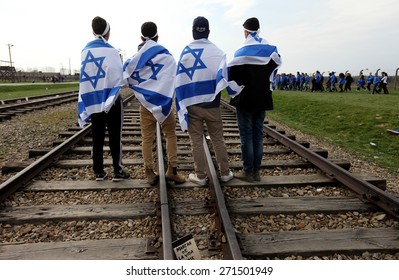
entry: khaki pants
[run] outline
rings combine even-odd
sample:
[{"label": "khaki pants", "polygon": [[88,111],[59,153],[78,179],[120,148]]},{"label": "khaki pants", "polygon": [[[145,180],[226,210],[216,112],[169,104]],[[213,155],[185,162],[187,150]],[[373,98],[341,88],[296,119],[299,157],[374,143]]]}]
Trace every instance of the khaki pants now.
[{"label": "khaki pants", "polygon": [[199,179],[202,179],[206,177],[206,173],[205,154],[203,146],[203,137],[205,128],[204,123],[205,122],[216,156],[220,171],[220,175],[224,176],[229,174],[229,167],[227,150],[225,144],[223,134],[223,125],[221,115],[220,107],[212,108],[204,108],[197,106],[188,106],[188,116],[189,122],[188,131],[190,136],[195,166],[195,171]]},{"label": "khaki pants", "polygon": [[[154,162],[152,150],[153,148],[153,143],[156,137],[156,126],[157,122],[152,113],[142,106],[140,106],[141,127],[142,137],[142,150],[144,162],[144,167],[152,169],[154,168]],[[161,125],[161,129],[166,138],[166,143],[167,155],[169,164],[173,167],[177,167],[177,145],[176,128],[176,124],[175,109],[172,109],[171,113]]]}]

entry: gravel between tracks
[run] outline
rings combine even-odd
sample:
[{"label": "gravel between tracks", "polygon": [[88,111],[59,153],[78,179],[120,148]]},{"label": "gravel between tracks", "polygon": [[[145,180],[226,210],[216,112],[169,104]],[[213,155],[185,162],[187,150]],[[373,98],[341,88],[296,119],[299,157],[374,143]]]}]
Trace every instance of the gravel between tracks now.
[{"label": "gravel between tracks", "polygon": [[[51,148],[54,141],[59,140],[58,133],[76,124],[77,109],[75,104],[69,104],[33,112],[28,115],[21,115],[0,123],[1,136],[0,141],[0,166],[9,161],[24,161],[29,162],[28,151],[33,148]],[[22,242],[38,242],[70,240],[113,238],[124,238],[132,236],[141,236],[149,234],[148,229],[141,231],[132,229],[142,228],[142,224],[149,225],[155,231],[155,221],[145,219],[136,221],[130,221],[122,223],[111,221],[85,222],[81,221],[66,223],[59,225],[50,223],[43,226],[29,225],[1,225],[0,236],[4,243],[20,243],[22,235],[32,237]],[[292,129],[284,125],[270,121],[289,134],[294,134],[298,140],[305,140],[310,142],[312,147],[322,148],[329,151],[329,157],[345,159],[351,161],[351,171],[358,173],[367,173],[387,180],[387,191],[399,194],[399,177],[392,174],[386,170],[350,154],[339,148],[319,141],[313,137]],[[366,253],[361,256],[345,256],[339,255],[322,257],[322,259],[399,259],[399,255],[379,254],[372,254]],[[111,196],[106,192],[102,192],[97,200],[106,202],[110,199],[120,200],[121,203],[127,203],[124,199],[124,195],[116,193]],[[76,171],[68,171],[67,176],[75,173],[78,179],[83,178],[92,179],[92,172],[90,167]],[[243,231],[257,232],[260,228],[254,216],[254,223],[247,221]],[[202,233],[209,231],[209,217],[205,216],[203,223],[195,219],[197,224],[208,225],[200,228]],[[141,195],[151,202],[154,198],[154,194],[148,190]],[[6,204],[10,206],[23,205],[28,197],[20,196],[19,203]],[[237,190],[230,189],[230,193],[237,197],[245,197],[246,193],[241,193]],[[311,220],[320,220],[319,216],[312,216],[306,218],[309,223],[303,226],[315,225]],[[48,197],[54,201],[47,201],[47,204],[58,204],[61,197]],[[268,219],[269,223],[281,224],[281,217]],[[0,174],[0,182],[7,180],[13,174]],[[304,188],[291,190],[299,195],[308,191]],[[189,224],[186,229],[182,223],[179,232],[191,232]],[[43,204],[46,197],[38,194],[37,201]],[[136,178],[144,178],[142,171],[135,171]],[[72,200],[75,199],[75,203],[80,203],[75,193],[71,193]],[[369,221],[378,220],[381,216],[366,217]],[[91,231],[80,231],[79,228],[94,229]],[[301,259],[300,256],[293,256],[286,259]],[[141,194],[132,192],[129,195],[137,195],[138,200]],[[182,199],[188,199],[189,195],[185,194]],[[294,217],[283,217],[288,220]],[[347,217],[354,214],[346,213]],[[338,215],[336,220],[342,219]],[[284,190],[290,195],[289,190]],[[73,234],[68,237],[68,232]],[[260,196],[266,196],[261,192]],[[99,229],[97,234],[95,228]]]},{"label": "gravel between tracks", "polygon": [[[0,166],[9,161],[24,161],[29,162],[28,153],[29,149],[38,148],[51,148],[54,141],[59,140],[58,131],[66,130],[71,126],[76,125],[77,119],[77,113],[76,104],[68,104],[33,112],[28,115],[21,115],[0,123],[1,138],[0,139]],[[311,146],[325,149],[329,151],[329,157],[345,159],[351,162],[351,172],[362,173],[367,173],[387,180],[387,191],[395,193],[399,193],[399,177],[389,172],[388,171],[347,152],[340,148],[322,142],[311,136],[292,129],[282,124],[271,121],[271,123],[277,124],[278,127],[284,129],[287,133],[296,135],[296,140],[305,140],[310,142]],[[0,178],[0,182],[3,182],[12,175],[6,174],[1,174]]]}]

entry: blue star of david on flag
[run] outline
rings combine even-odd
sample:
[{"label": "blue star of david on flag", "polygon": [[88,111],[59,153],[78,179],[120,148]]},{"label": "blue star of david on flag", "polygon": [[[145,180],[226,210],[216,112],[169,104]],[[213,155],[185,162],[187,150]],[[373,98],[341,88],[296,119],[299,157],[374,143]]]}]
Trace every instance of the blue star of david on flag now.
[{"label": "blue star of david on flag", "polygon": [[[186,131],[189,125],[188,120],[188,107],[194,105],[213,101],[222,90],[226,88],[229,95],[233,97],[241,92],[242,87],[238,86],[236,82],[231,82],[227,81],[226,54],[208,39],[202,40],[194,40],[187,46],[183,50],[178,63],[178,68],[175,80],[175,98],[176,109],[179,120],[181,130]],[[178,75],[184,73],[188,75]],[[195,72],[201,68],[202,70]]]},{"label": "blue star of david on flag", "polygon": [[181,55],[180,61],[182,60],[181,58],[186,55],[190,55],[191,54],[195,59],[193,64],[190,68],[185,66],[181,63],[178,64],[177,75],[184,73],[186,73],[190,79],[191,81],[193,77],[196,70],[202,69],[206,69],[207,68],[203,61],[201,60],[201,56],[204,50],[203,48],[201,49],[191,49],[191,48],[187,46],[183,51]]},{"label": "blue star of david on flag", "polygon": [[[82,63],[82,69],[80,78],[80,82],[84,82],[88,81],[92,84],[93,88],[96,88],[99,79],[105,78],[106,74],[102,67],[105,57],[101,57],[95,58],[91,52],[92,51],[88,51],[88,52],[85,59]],[[97,72],[94,76],[90,76],[90,72],[93,72],[91,64],[94,64],[95,67],[97,67]],[[86,72],[86,67],[88,68],[88,72]]]},{"label": "blue star of david on flag", "polygon": [[[146,64],[151,70],[152,73],[149,79],[156,80],[157,80],[157,75],[161,70],[164,66],[163,64],[156,64],[151,60],[149,60]],[[146,81],[147,80],[140,76],[140,71],[143,69],[141,69],[134,72],[133,73],[130,77],[138,82],[138,84],[139,84]]]},{"label": "blue star of david on flag", "polygon": [[160,71],[164,65],[160,64],[154,64],[150,59],[150,62],[149,60],[147,64],[151,69],[153,74],[152,75],[150,78],[150,79],[157,80],[157,75]]},{"label": "blue star of david on flag", "polygon": [[139,84],[145,81],[147,80],[141,78],[140,76],[140,72],[139,74],[140,71],[136,71],[130,76],[134,81],[135,79],[138,83]]},{"label": "blue star of david on flag", "polygon": [[176,61],[166,48],[160,45],[156,42],[152,40],[147,40],[137,53],[127,60],[123,67],[123,77],[127,79],[129,86],[133,91],[135,96],[143,107],[150,111],[157,121],[162,124],[169,115],[172,110],[172,106],[175,88],[174,86],[176,71]]}]

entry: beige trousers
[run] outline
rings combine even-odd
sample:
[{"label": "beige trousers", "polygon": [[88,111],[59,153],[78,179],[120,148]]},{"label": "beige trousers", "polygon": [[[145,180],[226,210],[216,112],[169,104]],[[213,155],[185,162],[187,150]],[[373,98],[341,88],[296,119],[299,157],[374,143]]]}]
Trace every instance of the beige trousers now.
[{"label": "beige trousers", "polygon": [[[157,121],[152,114],[152,113],[142,106],[140,106],[141,127],[142,137],[142,150],[144,162],[144,167],[154,169],[153,148],[153,143],[156,137],[156,127]],[[177,147],[176,124],[176,119],[175,110],[173,107],[171,112],[164,122],[161,125],[161,129],[166,139],[166,144],[167,156],[169,164],[173,167],[177,167]]]},{"label": "beige trousers", "polygon": [[220,175],[224,176],[229,174],[229,166],[227,150],[225,144],[223,134],[223,125],[221,115],[220,107],[212,108],[204,108],[197,106],[191,106],[187,108],[188,110],[188,115],[189,123],[188,130],[191,141],[192,150],[195,164],[195,171],[199,179],[202,179],[206,177],[206,173],[205,154],[203,146],[203,137],[205,129],[205,124],[212,143],[213,148],[215,152],[217,162],[219,166]]}]

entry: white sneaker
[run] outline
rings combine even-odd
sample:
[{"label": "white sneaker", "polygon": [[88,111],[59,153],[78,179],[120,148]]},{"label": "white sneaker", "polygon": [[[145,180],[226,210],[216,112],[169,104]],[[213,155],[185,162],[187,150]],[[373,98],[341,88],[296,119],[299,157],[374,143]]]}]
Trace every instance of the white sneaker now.
[{"label": "white sneaker", "polygon": [[229,174],[227,175],[221,176],[221,181],[225,183],[228,182],[234,178],[234,175],[232,171],[230,170],[229,169]]},{"label": "white sneaker", "polygon": [[189,174],[189,180],[192,182],[202,186],[206,185],[207,181],[207,179],[205,178],[203,179],[199,179],[196,174],[192,173],[193,174]]}]

